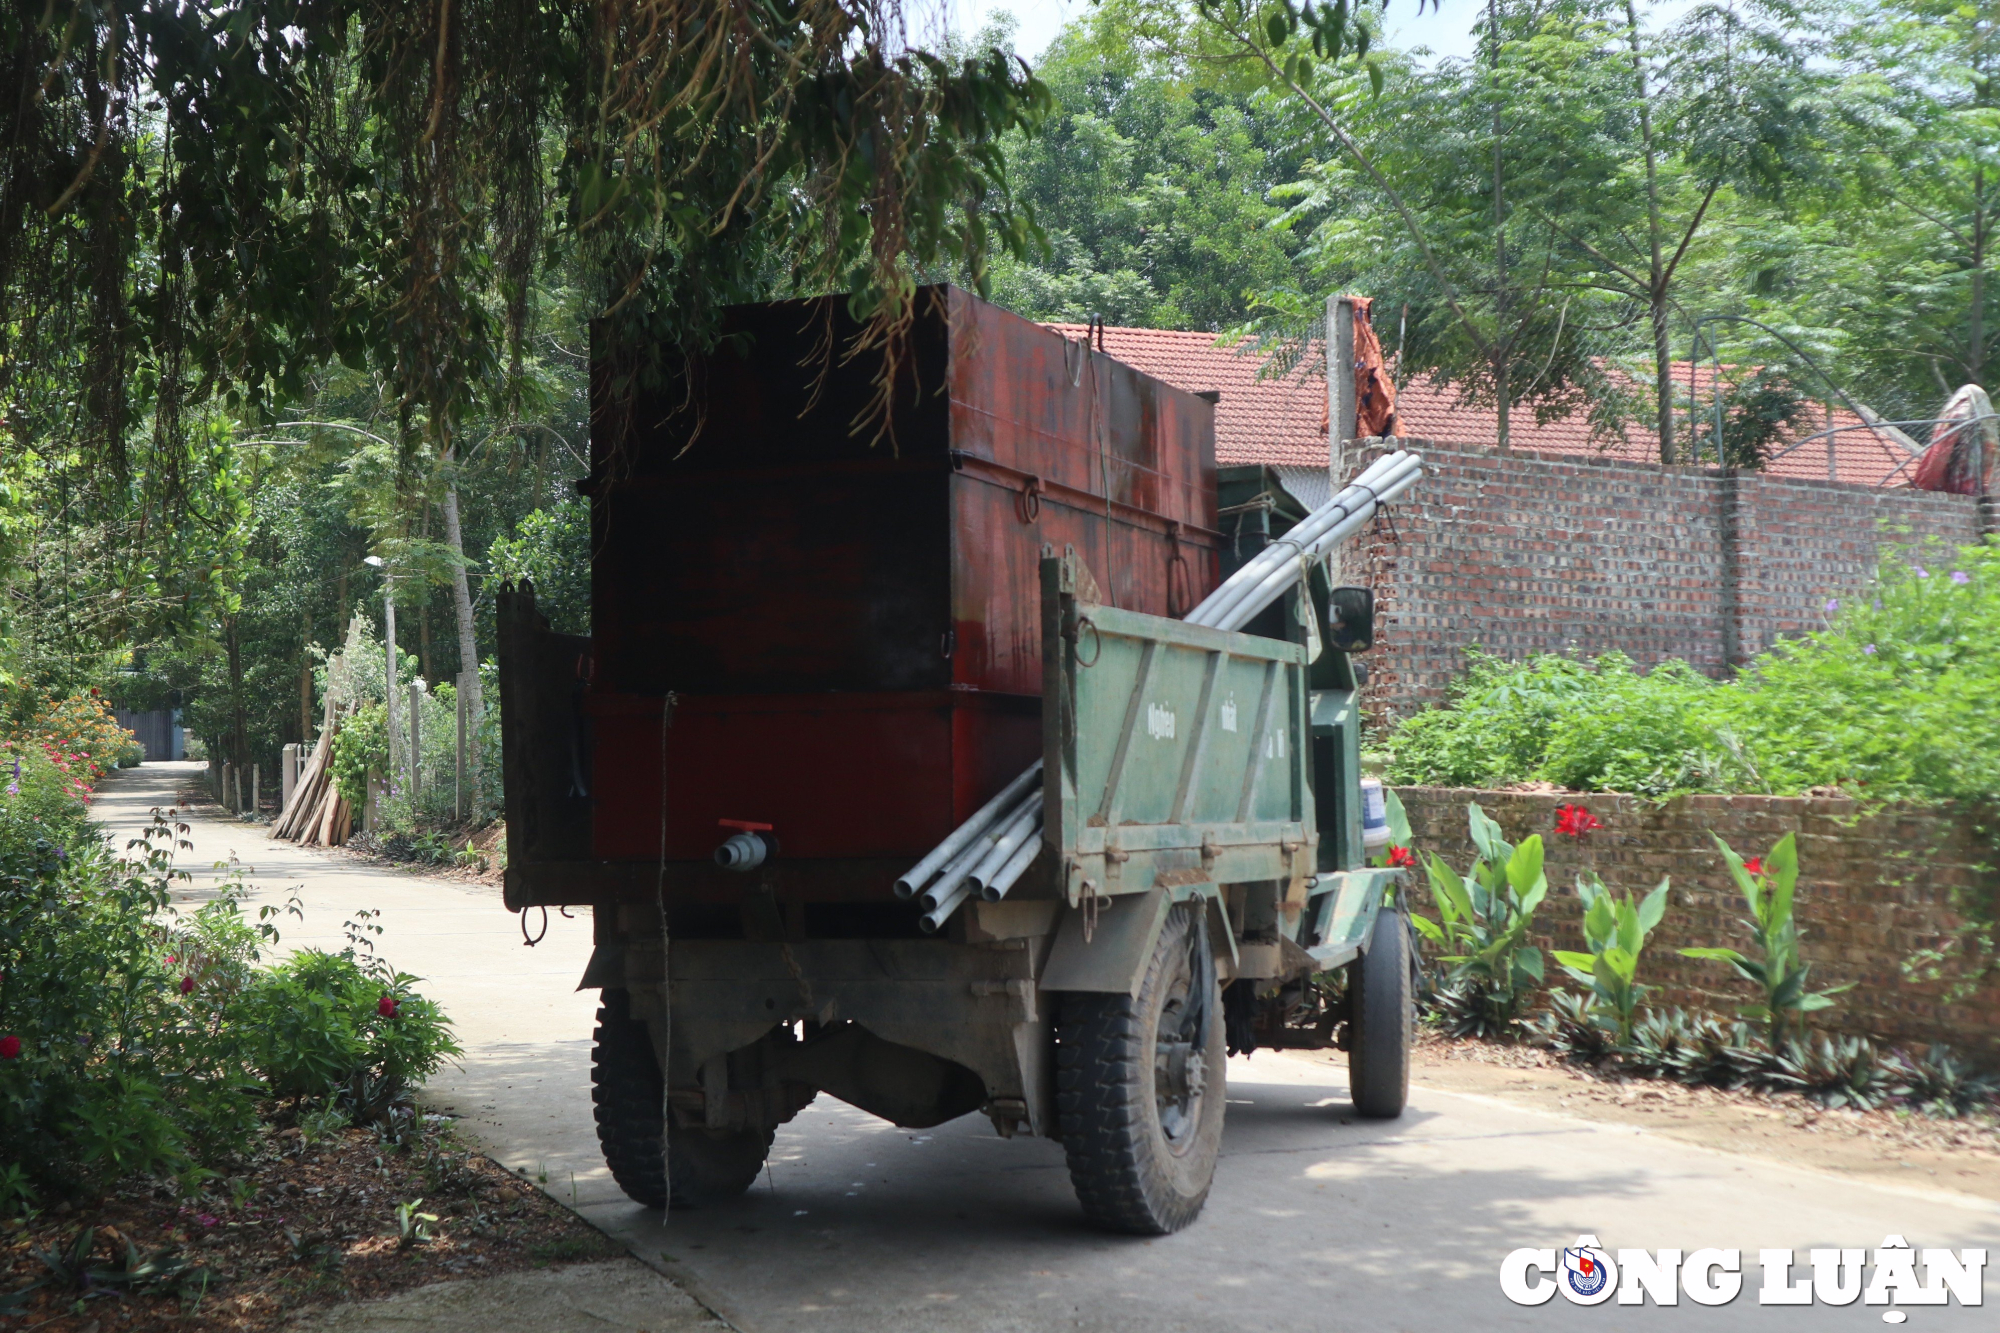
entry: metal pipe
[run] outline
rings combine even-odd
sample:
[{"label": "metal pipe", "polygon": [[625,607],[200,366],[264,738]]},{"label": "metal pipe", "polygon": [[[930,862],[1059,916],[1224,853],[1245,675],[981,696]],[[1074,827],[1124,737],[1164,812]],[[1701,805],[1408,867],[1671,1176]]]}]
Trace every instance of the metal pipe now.
[{"label": "metal pipe", "polygon": [[956,888],[918,920],[920,928],[925,934],[933,934],[940,930],[953,912],[972,892],[969,882],[961,881]]},{"label": "metal pipe", "polygon": [[1285,548],[1295,551],[1313,544],[1334,527],[1357,515],[1368,516],[1380,499],[1407,487],[1406,477],[1420,476],[1421,457],[1407,451],[1400,451],[1374,464],[1329,502],[1313,512],[1279,540],[1263,550],[1185,617],[1194,624],[1219,625],[1231,610],[1262,587],[1268,578],[1292,560]]},{"label": "metal pipe", "polygon": [[[1235,630],[1259,613],[1297,580],[1298,559],[1316,560],[1352,535],[1373,516],[1378,504],[1372,500],[1366,507],[1334,524],[1304,546],[1303,552],[1278,565],[1256,587],[1237,599],[1232,607],[1206,623],[1225,630]],[[1393,499],[1420,479],[1420,469],[1411,469],[1379,488],[1377,499],[1384,503]]]},{"label": "metal pipe", "polygon": [[1034,792],[1016,809],[992,841],[990,849],[968,876],[973,889],[983,890],[998,871],[1008,863],[1023,839],[1033,831],[1041,807],[1040,792]]},{"label": "metal pipe", "polygon": [[990,845],[986,835],[982,834],[975,838],[972,844],[966,847],[950,862],[936,879],[916,896],[919,906],[926,910],[934,908],[965,880],[972,869],[980,863]]},{"label": "metal pipe", "polygon": [[[1033,837],[1025,842],[981,890],[981,898],[987,902],[999,902],[1030,866],[1041,849],[1040,837]],[[1039,834],[1039,824],[1035,830]]]},{"label": "metal pipe", "polygon": [[1282,546],[1300,546],[1318,537],[1326,528],[1361,509],[1404,472],[1421,467],[1421,457],[1407,451],[1400,451],[1377,461],[1329,501],[1303,519],[1280,541],[1264,548],[1186,617],[1191,623],[1210,624],[1250,590],[1256,587],[1275,565],[1283,562]]},{"label": "metal pipe", "polygon": [[925,885],[934,873],[951,861],[969,844],[1012,807],[1040,774],[1043,761],[1037,760],[1032,766],[1005,787],[912,868],[895,882],[895,891],[898,897],[909,898]]}]

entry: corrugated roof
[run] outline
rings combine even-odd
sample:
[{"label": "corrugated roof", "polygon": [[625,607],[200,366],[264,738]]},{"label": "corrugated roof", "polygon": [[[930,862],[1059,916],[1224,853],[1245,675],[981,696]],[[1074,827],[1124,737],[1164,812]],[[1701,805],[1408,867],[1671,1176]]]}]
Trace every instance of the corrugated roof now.
[{"label": "corrugated roof", "polygon": [[[1110,327],[1101,330],[1105,352],[1162,381],[1188,391],[1217,391],[1216,436],[1218,462],[1324,468],[1327,458],[1325,387],[1323,377],[1309,368],[1317,354],[1286,375],[1262,376],[1267,358],[1252,345],[1221,346],[1213,333]],[[1828,440],[1814,440],[1768,463],[1767,474],[1877,486],[1908,484],[1913,454],[1841,406],[1828,415],[1823,409],[1809,412],[1794,435],[1801,439],[1832,426],[1840,431]],[[1397,398],[1399,430],[1406,437],[1492,446],[1497,438],[1497,414],[1492,407],[1460,404],[1457,391],[1425,378],[1404,385]],[[1510,419],[1511,448],[1518,451],[1598,455],[1648,463],[1657,460],[1657,439],[1641,425],[1628,426],[1621,437],[1594,439],[1581,413],[1544,424],[1536,421],[1532,410],[1517,407]],[[1692,391],[1705,411],[1712,400],[1713,367],[1677,362],[1673,370],[1679,395]],[[1049,327],[1069,338],[1083,339],[1085,326],[1052,323]]]}]

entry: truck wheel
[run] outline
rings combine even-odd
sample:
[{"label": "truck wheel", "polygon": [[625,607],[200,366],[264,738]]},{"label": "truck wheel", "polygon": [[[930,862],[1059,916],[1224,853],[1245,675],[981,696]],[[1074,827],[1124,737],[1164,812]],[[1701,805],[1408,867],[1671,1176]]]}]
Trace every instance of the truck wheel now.
[{"label": "truck wheel", "polygon": [[667,1178],[671,1172],[673,1206],[678,1209],[714,1204],[742,1194],[757,1179],[774,1138],[773,1130],[710,1130],[699,1127],[675,1127],[670,1134],[666,1161],[660,1148],[664,1120],[664,1089],[657,1059],[646,1024],[630,1016],[627,992],[606,988],[598,1015],[593,1054],[593,1104],[600,1146],[615,1182],[628,1197],[648,1208],[663,1208],[667,1202]]},{"label": "truck wheel", "polygon": [[1408,933],[1402,913],[1384,908],[1378,914],[1371,933],[1369,947],[1354,963],[1349,1039],[1350,1094],[1356,1111],[1363,1117],[1385,1119],[1400,1116],[1407,1102],[1413,1018]]},{"label": "truck wheel", "polygon": [[717,1130],[676,1126],[670,1132],[668,1162],[672,1184],[672,1204],[676,1210],[715,1205],[742,1195],[759,1177],[775,1135],[773,1130]]},{"label": "truck wheel", "polygon": [[666,1175],[661,1142],[665,1116],[663,1080],[646,1023],[630,1016],[628,995],[623,989],[605,988],[598,1013],[592,1056],[592,1097],[596,1127],[602,1153],[616,1183],[629,1198],[648,1208],[664,1208],[667,1201]]},{"label": "truck wheel", "polygon": [[[1225,1052],[1223,1010],[1213,968],[1193,953],[1204,938],[1198,927],[1200,904],[1172,912],[1155,948],[1136,999],[1118,994],[1074,994],[1066,998],[1059,1035],[1057,1083],[1061,1133],[1073,1186],[1087,1218],[1096,1225],[1133,1234],[1166,1235],[1191,1224],[1204,1206],[1218,1157],[1225,1110]],[[1205,1038],[1195,1050],[1196,1029],[1205,1022]],[[1198,997],[1196,985],[1205,984],[1211,993]]]}]

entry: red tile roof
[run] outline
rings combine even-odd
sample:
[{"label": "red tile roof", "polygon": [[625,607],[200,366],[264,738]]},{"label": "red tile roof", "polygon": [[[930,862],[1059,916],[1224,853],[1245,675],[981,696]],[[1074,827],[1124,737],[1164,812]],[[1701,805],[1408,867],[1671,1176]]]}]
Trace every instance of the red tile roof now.
[{"label": "red tile roof", "polygon": [[[1106,353],[1147,374],[1186,391],[1218,391],[1216,438],[1218,462],[1324,467],[1327,460],[1325,384],[1310,367],[1313,357],[1287,374],[1259,377],[1268,358],[1252,345],[1220,346],[1214,333],[1106,327],[1102,332]],[[1825,410],[1810,411],[1795,434],[1802,439],[1832,426],[1833,476],[1829,477],[1828,440],[1816,439],[1768,463],[1768,474],[1878,486],[1908,484],[1914,456],[1885,434],[1870,428],[1846,408],[1835,407],[1828,422]],[[1491,446],[1497,436],[1497,415],[1492,407],[1461,405],[1456,391],[1425,378],[1403,385],[1398,398],[1399,432],[1408,438]],[[1595,454],[1647,463],[1657,458],[1656,438],[1642,425],[1628,426],[1621,437],[1594,439],[1582,413],[1544,424],[1535,422],[1533,409],[1517,407],[1510,420],[1511,445],[1515,450],[1568,454]],[[1713,367],[1678,362],[1673,370],[1680,393],[1686,395],[1692,372],[1694,395],[1705,411],[1712,401]],[[1085,326],[1056,323],[1048,326],[1067,337],[1083,339]]]}]

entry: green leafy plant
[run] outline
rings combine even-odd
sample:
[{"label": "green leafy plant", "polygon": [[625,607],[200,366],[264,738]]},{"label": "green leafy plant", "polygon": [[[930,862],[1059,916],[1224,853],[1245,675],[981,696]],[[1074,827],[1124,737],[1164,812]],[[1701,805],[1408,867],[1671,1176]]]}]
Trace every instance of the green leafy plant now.
[{"label": "green leafy plant", "polygon": [[1434,853],[1426,861],[1427,880],[1438,911],[1437,921],[1412,913],[1412,925],[1440,951],[1439,960],[1449,968],[1444,987],[1457,991],[1462,1001],[1453,1026],[1458,1032],[1500,1036],[1518,1029],[1520,1007],[1527,993],[1544,980],[1541,951],[1525,942],[1534,913],[1547,892],[1542,839],[1534,834],[1517,847],[1505,841],[1498,826],[1476,802],[1468,806],[1470,832],[1479,856],[1463,878]]},{"label": "green leafy plant", "polygon": [[417,1211],[423,1203],[423,1198],[396,1205],[394,1213],[398,1229],[399,1248],[409,1248],[435,1238],[431,1228],[441,1220],[436,1214]]},{"label": "green leafy plant", "polygon": [[1772,1091],[1797,1091],[1826,1106],[1868,1110],[1884,1105],[1894,1093],[1894,1075],[1871,1041],[1863,1037],[1818,1034],[1803,1040],[1788,1041],[1782,1050],[1769,1059],[1758,1081]]},{"label": "green leafy plant", "polygon": [[1795,837],[1788,832],[1766,856],[1746,863],[1724,840],[1712,834],[1750,911],[1745,923],[1753,935],[1760,957],[1753,959],[1729,947],[1682,948],[1682,956],[1725,962],[1762,989],[1764,1001],[1740,1011],[1747,1017],[1765,1021],[1772,1051],[1783,1050],[1789,1016],[1830,1008],[1833,996],[1850,988],[1848,984],[1813,993],[1805,988],[1810,966],[1800,958],[1799,931],[1794,918],[1794,898],[1799,869]]},{"label": "green leafy plant", "polygon": [[1592,993],[1580,994],[1559,987],[1549,995],[1547,1011],[1536,1019],[1533,1025],[1550,1047],[1569,1060],[1586,1064],[1597,1064],[1613,1054],[1617,1048],[1610,1023],[1597,996]]},{"label": "green leafy plant", "polygon": [[1577,893],[1584,908],[1582,924],[1589,952],[1555,950],[1556,961],[1575,979],[1589,985],[1612,1016],[1619,1043],[1628,1042],[1642,997],[1650,988],[1636,982],[1639,960],[1647,937],[1664,916],[1668,901],[1669,881],[1665,878],[1639,903],[1612,894],[1593,871],[1578,876]]},{"label": "green leafy plant", "polygon": [[1929,1115],[1965,1115],[2000,1102],[2000,1076],[1976,1071],[1957,1058],[1945,1044],[1932,1044],[1920,1058],[1901,1052],[1893,1052],[1884,1063],[1893,1084],[1892,1094],[1913,1103]]},{"label": "green leafy plant", "polygon": [[1755,1080],[1768,1063],[1769,1055],[1745,1023],[1724,1024],[1708,1014],[1689,1014],[1677,1008],[1664,1011],[1650,1011],[1634,1023],[1630,1039],[1619,1051],[1621,1064],[1632,1072],[1671,1079],[1691,1086],[1703,1085],[1732,1090]]}]

